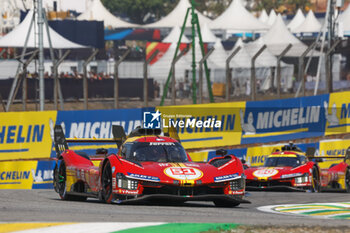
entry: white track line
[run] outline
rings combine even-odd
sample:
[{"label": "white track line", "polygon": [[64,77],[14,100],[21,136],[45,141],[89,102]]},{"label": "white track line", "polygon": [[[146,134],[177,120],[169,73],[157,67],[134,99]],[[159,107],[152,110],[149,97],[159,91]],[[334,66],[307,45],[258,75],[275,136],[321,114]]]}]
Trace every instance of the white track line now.
[{"label": "white track line", "polygon": [[72,223],[74,224],[56,226],[41,228],[32,229],[30,230],[18,231],[15,233],[61,233],[65,232],[84,233],[108,233],[127,229],[134,228],[152,226],[158,225],[165,224],[160,222],[156,223],[151,223],[147,222],[143,223],[136,223],[130,222],[132,223],[119,222],[113,223],[109,222],[101,223],[103,222],[99,222],[97,223]]}]

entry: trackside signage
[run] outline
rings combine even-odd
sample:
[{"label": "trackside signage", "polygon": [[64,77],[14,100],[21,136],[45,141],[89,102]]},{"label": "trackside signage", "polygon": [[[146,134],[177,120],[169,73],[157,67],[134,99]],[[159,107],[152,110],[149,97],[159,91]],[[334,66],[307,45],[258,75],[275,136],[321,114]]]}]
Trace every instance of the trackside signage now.
[{"label": "trackside signage", "polygon": [[[239,119],[239,110],[245,108],[245,102],[236,102],[234,103],[206,104],[198,105],[175,106],[159,107],[157,109],[160,114],[160,127],[165,128],[174,127],[178,129],[178,133],[182,143],[185,148],[194,148],[215,147],[229,145],[236,145],[240,143],[241,137],[241,129]],[[152,117],[148,117],[149,121],[145,117],[145,127],[149,123],[151,123]]]},{"label": "trackside signage", "polygon": [[242,139],[241,144],[261,143],[302,138],[315,137],[324,135],[324,131],[326,122],[326,110],[323,104],[328,102],[329,95],[320,95],[318,96],[268,101],[263,101],[247,102],[244,114],[241,112]]},{"label": "trackside signage", "polygon": [[0,160],[28,159],[31,158],[47,158],[51,147],[51,129],[54,125],[56,121],[56,111],[49,111],[47,112],[20,112],[0,113]]},{"label": "trackside signage", "polygon": [[[60,124],[65,132],[66,138],[87,138],[106,139],[113,138],[112,129],[112,125],[120,125],[124,127],[126,134],[130,133],[134,129],[138,126],[141,126],[144,111],[154,111],[154,108],[148,108],[142,109],[129,109],[107,110],[98,110],[76,111],[60,111],[58,112],[56,124]],[[117,150],[115,143],[108,143],[104,144],[71,144],[70,148],[74,150],[86,151],[89,155],[95,153],[96,149],[101,147],[109,149],[109,153],[116,152]],[[51,157],[55,157],[54,148],[51,152]]]}]

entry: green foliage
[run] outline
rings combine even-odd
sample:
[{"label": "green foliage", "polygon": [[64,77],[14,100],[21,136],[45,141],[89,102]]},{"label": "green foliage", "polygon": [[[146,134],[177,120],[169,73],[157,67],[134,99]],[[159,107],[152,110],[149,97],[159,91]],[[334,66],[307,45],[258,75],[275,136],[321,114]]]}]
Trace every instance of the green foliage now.
[{"label": "green foliage", "polygon": [[171,11],[177,3],[177,0],[102,0],[102,2],[106,8],[110,10],[111,12],[119,15],[126,16],[130,18],[132,22],[142,24],[145,16],[149,13],[154,14],[157,19],[165,15]]}]

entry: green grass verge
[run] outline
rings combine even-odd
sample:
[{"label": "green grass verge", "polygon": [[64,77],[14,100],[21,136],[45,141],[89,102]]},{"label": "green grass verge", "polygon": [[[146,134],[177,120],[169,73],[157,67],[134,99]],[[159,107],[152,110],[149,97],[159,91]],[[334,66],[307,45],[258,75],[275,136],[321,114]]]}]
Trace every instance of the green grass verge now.
[{"label": "green grass verge", "polygon": [[165,224],[154,226],[142,227],[123,230],[115,232],[113,233],[143,233],[147,232],[156,233],[180,233],[178,232],[185,233],[197,233],[209,231],[213,232],[217,231],[217,232],[231,229],[235,228],[239,225],[237,224],[221,223],[167,223],[169,224]]}]

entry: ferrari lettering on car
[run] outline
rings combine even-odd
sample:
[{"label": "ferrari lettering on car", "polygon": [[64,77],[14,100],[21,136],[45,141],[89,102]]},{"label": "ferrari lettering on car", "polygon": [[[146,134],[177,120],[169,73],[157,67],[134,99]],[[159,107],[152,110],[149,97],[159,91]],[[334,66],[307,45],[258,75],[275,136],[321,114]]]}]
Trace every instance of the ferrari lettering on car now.
[{"label": "ferrari lettering on car", "polygon": [[[60,197],[65,200],[84,200],[88,197],[98,198],[107,203],[125,203],[137,200],[149,201],[170,200],[177,201],[181,203],[188,201],[212,201],[217,206],[233,207],[243,203],[250,203],[243,199],[245,192],[245,181],[243,165],[234,155],[226,155],[227,151],[218,149],[219,156],[205,163],[194,163],[181,144],[178,135],[171,132],[172,136],[162,136],[160,129],[137,128],[126,136],[123,126],[112,126],[113,139],[66,139],[61,126],[56,124],[54,138],[57,157],[57,162],[54,172],[54,186]],[[101,148],[96,150],[96,155],[90,156],[82,152],[70,150],[67,143],[83,143],[116,142],[119,152],[115,154],[108,154],[108,150]],[[100,164],[97,168],[94,164]]]}]

